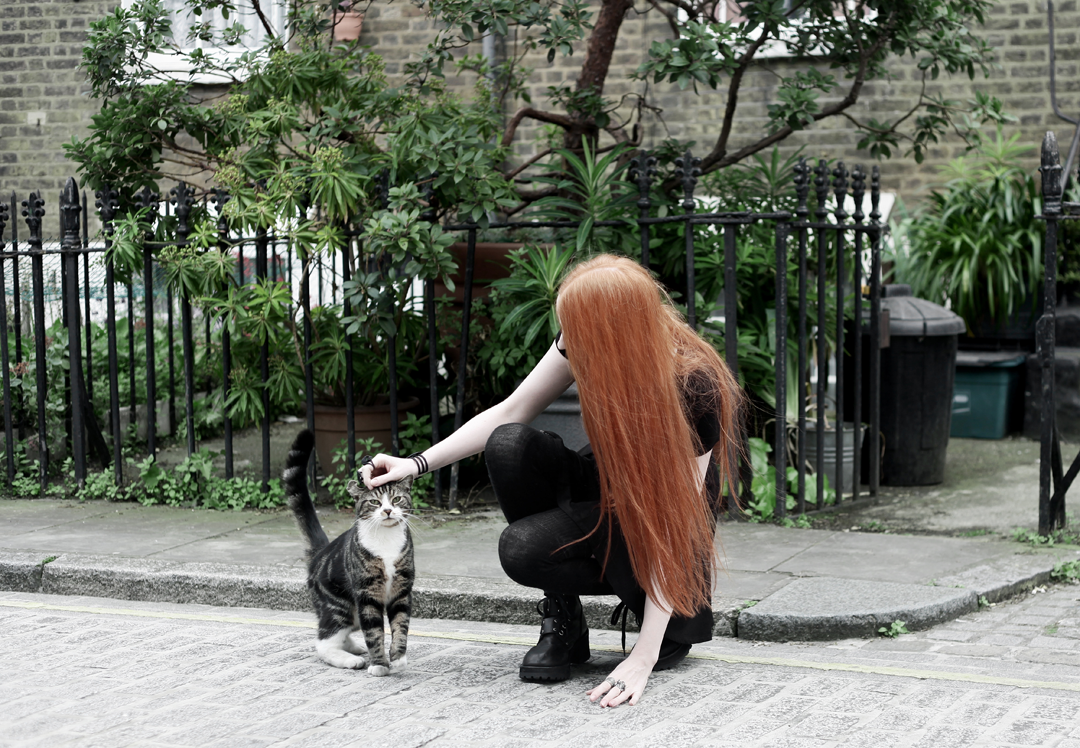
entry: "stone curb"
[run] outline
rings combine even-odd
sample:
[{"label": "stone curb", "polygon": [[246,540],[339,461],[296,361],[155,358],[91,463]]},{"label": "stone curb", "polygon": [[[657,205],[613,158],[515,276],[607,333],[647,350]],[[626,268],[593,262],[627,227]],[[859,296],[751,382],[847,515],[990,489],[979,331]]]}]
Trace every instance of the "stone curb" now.
[{"label": "stone curb", "polygon": [[[719,598],[714,601],[714,637],[736,636],[769,641],[833,639],[876,636],[878,628],[903,619],[909,629],[925,628],[978,609],[980,596],[994,603],[1049,581],[1054,559],[1035,555],[1004,559],[935,581],[934,587],[813,577],[796,579],[751,608]],[[172,562],[115,556],[0,551],[0,590],[147,601],[307,611],[311,609],[303,570],[295,567]],[[538,594],[511,583],[488,578],[430,577],[418,579],[414,591],[415,617],[535,625]],[[610,621],[612,597],[584,597],[583,602],[590,628],[618,630]],[[633,614],[627,618],[627,630],[638,630]]]},{"label": "stone curb", "polygon": [[[115,556],[34,553],[4,551],[0,553],[0,589],[61,595],[101,597],[149,602],[167,602],[304,611],[311,610],[304,571],[296,567],[253,566],[163,561]],[[418,580],[414,588],[414,617],[531,625],[536,623],[538,594],[499,580],[455,577],[431,577]],[[609,621],[615,603],[611,597],[586,597],[583,601],[590,628],[619,629]],[[739,606],[716,605],[714,636],[733,636]],[[627,618],[627,630],[638,630],[633,615]]]},{"label": "stone curb", "polygon": [[909,630],[923,629],[979,609],[978,595],[974,591],[943,587],[818,577],[796,579],[753,607],[743,610],[739,616],[737,632],[740,638],[769,641],[826,640],[875,637],[883,626],[887,628],[894,622],[903,621]]}]

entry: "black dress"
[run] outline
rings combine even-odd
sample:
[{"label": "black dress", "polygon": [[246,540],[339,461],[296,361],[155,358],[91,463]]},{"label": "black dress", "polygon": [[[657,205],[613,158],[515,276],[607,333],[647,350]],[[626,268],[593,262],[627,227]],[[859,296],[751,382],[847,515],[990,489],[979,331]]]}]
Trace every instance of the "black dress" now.
[{"label": "black dress", "polygon": [[[588,538],[594,557],[602,560],[608,554],[603,578],[640,621],[644,613],[646,593],[635,578],[623,535],[618,529],[618,519],[612,515],[607,526],[602,526]],[[600,494],[598,470],[590,448],[587,444],[578,454],[581,464],[573,471],[585,479],[572,482],[562,487],[557,498],[558,507],[570,516],[584,535],[596,528],[600,517]],[[691,377],[682,394],[684,412],[694,428],[701,455],[711,451],[720,438],[720,424],[716,413],[711,406],[716,400],[713,391],[718,385],[702,377]],[[680,643],[693,644],[712,639],[713,615],[711,604],[702,607],[693,617],[672,615],[664,636]],[[705,475],[705,492],[715,521],[721,507],[719,474],[716,465],[711,463]],[[610,554],[607,548],[610,535]]]}]

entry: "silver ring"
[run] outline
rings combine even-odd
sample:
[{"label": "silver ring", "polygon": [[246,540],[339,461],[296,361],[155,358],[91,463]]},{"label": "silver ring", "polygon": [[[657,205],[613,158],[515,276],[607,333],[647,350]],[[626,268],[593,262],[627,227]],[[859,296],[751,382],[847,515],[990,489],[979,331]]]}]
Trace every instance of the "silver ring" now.
[{"label": "silver ring", "polygon": [[617,682],[611,677],[610,676],[606,678],[605,678],[604,682],[608,684],[612,687],[615,687]]},{"label": "silver ring", "polygon": [[621,680],[617,680],[613,685],[613,687],[618,688],[622,691],[626,691],[626,684]]}]

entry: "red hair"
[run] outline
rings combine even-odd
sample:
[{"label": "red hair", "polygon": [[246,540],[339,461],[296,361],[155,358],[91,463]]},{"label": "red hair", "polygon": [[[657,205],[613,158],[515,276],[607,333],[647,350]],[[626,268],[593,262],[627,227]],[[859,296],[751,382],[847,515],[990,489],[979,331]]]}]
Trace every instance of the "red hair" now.
[{"label": "red hair", "polygon": [[702,390],[700,382],[709,382],[705,399],[718,416],[721,434],[712,454],[720,469],[721,485],[732,485],[733,470],[743,398],[740,388],[718,353],[685,323],[664,291],[644,268],[628,258],[600,255],[576,266],[560,284],[558,310],[569,360],[579,391],[584,425],[597,462],[601,491],[601,519],[593,533],[613,514],[625,538],[635,578],[651,598],[666,601],[678,615],[691,616],[711,601],[710,574],[716,563],[713,517],[704,494],[695,457],[703,453],[695,428],[683,410],[683,389]]}]

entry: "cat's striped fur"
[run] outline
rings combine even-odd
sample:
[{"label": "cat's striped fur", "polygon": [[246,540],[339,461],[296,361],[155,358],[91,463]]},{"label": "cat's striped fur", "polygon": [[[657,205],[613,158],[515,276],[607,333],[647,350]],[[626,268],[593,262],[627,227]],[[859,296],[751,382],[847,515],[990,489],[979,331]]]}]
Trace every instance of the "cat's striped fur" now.
[{"label": "cat's striped fur", "polygon": [[[368,491],[362,482],[350,481],[348,490],[356,500],[356,519],[352,528],[331,542],[324,533],[308,491],[306,469],[314,443],[314,435],[306,429],[298,435],[288,454],[283,481],[290,506],[309,545],[308,586],[318,619],[317,654],[332,667],[366,669],[372,675],[381,676],[405,666],[414,569],[413,546],[407,520],[411,506],[411,478]],[[389,659],[384,644],[384,615],[389,621],[391,636]]]}]

